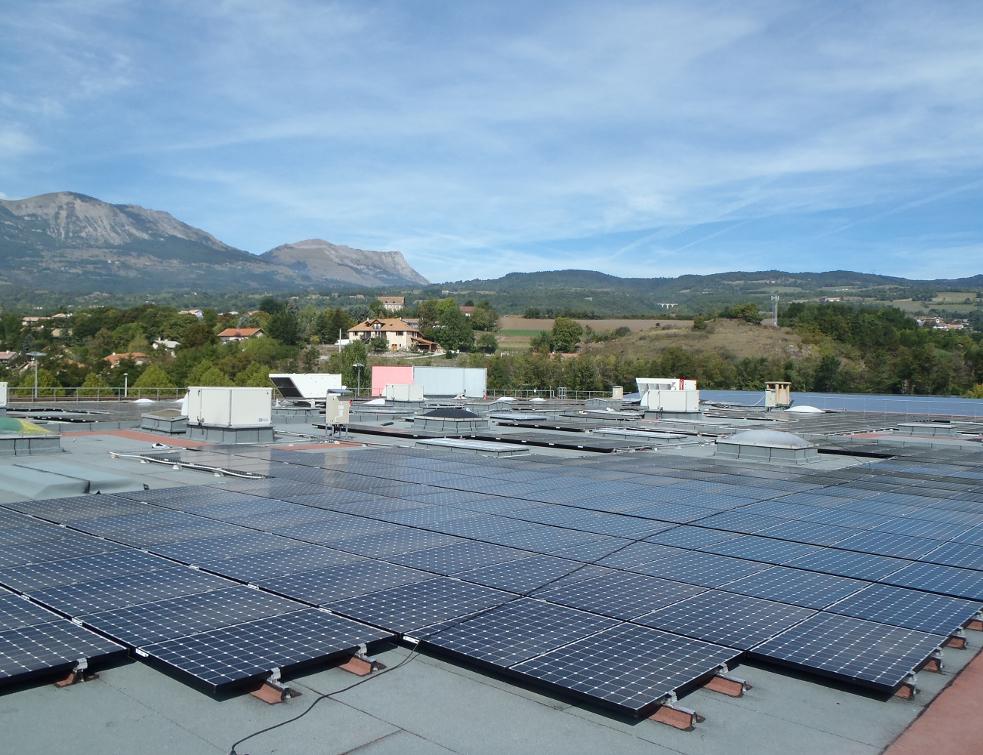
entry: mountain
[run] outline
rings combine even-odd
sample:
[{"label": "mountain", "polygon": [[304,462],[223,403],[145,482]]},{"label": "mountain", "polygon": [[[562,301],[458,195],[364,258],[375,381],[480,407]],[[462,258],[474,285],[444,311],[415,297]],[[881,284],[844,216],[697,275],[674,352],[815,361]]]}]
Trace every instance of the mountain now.
[{"label": "mountain", "polygon": [[264,253],[260,258],[293,271],[303,277],[338,280],[355,285],[368,287],[418,285],[429,285],[428,281],[409,265],[401,252],[395,251],[372,252],[335,244],[319,239],[311,239],[279,246]]},{"label": "mountain", "polygon": [[69,298],[93,294],[136,295],[197,292],[207,293],[254,292],[287,293],[345,288],[425,284],[399,252],[365,252],[320,242],[327,248],[339,250],[335,265],[301,264],[303,256],[283,255],[288,264],[282,264],[273,252],[260,256],[229,246],[208,233],[180,221],[167,213],[132,205],[110,204],[79,193],[59,192],[17,200],[0,200],[0,301],[21,301],[25,295],[40,297],[54,293]]},{"label": "mountain", "polygon": [[[817,299],[823,297],[861,303],[887,303],[915,299],[926,303],[938,292],[960,292],[972,299],[976,292],[983,293],[983,275],[957,279],[919,280],[841,270],[817,273],[799,273],[773,270],[655,278],[621,278],[590,270],[557,270],[528,273],[511,273],[495,279],[480,279],[441,284],[441,289],[460,299],[487,299],[501,312],[520,312],[536,308],[543,312],[568,312],[609,316],[643,316],[660,311],[693,312],[710,311],[741,301],[754,301],[767,310],[772,295],[779,295],[782,302]],[[964,299],[956,297],[966,307]]]}]

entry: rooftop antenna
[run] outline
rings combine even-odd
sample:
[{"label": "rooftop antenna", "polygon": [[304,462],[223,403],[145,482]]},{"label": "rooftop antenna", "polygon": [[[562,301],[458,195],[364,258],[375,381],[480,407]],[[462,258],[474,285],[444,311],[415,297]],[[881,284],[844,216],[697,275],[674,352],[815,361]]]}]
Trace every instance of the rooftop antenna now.
[{"label": "rooftop antenna", "polygon": [[772,323],[774,327],[778,328],[778,304],[780,298],[778,294],[774,294],[770,297],[772,304]]}]

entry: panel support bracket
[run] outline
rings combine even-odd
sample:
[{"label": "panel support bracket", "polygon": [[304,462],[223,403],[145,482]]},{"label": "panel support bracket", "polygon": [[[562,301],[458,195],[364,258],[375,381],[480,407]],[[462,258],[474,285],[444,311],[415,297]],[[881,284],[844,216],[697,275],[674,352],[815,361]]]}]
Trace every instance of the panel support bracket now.
[{"label": "panel support bracket", "polygon": [[704,717],[693,710],[680,706],[674,693],[666,697],[656,711],[650,715],[649,719],[683,731],[692,731],[697,723],[704,721]]},{"label": "panel support bracket", "polygon": [[967,646],[967,638],[963,629],[960,629],[950,635],[945,644],[944,647],[956,649],[965,649]]},{"label": "panel support bracket", "polygon": [[923,667],[924,670],[935,673],[941,673],[944,665],[943,662],[943,652],[941,647],[934,652],[926,662]]},{"label": "panel support bracket", "polygon": [[92,680],[98,678],[98,674],[88,669],[87,659],[83,658],[78,660],[73,668],[68,675],[53,683],[58,688],[64,688],[78,683]]},{"label": "panel support bracket", "polygon": [[902,683],[900,687],[895,691],[894,696],[905,700],[912,699],[917,692],[916,679],[915,674],[909,674]]},{"label": "panel support bracket", "polygon": [[298,697],[301,693],[285,686],[281,681],[279,668],[275,668],[259,688],[249,694],[262,702],[272,705],[285,702],[294,697]]},{"label": "panel support bracket", "polygon": [[706,689],[731,697],[742,697],[744,693],[750,690],[752,686],[749,682],[742,678],[737,677],[729,673],[727,666],[723,665],[715,676],[714,676],[704,685]]},{"label": "panel support bracket", "polygon": [[359,648],[347,661],[339,665],[339,668],[357,676],[366,676],[374,672],[385,669],[385,665],[368,655],[366,646],[363,644]]}]

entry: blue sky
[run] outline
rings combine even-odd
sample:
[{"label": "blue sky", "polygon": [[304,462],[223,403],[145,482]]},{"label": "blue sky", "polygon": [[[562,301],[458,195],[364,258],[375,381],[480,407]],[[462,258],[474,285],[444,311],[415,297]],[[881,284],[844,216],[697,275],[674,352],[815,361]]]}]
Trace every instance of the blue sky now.
[{"label": "blue sky", "polygon": [[796,271],[846,269],[920,277],[955,277],[983,272],[983,4],[970,2],[535,2],[341,2],[286,0],[139,3],[110,0],[0,2],[0,194],[12,199],[62,189],[165,210],[243,249],[259,253],[281,243],[315,237],[372,249],[400,249],[425,276],[437,281],[574,267],[638,276],[778,268]]}]

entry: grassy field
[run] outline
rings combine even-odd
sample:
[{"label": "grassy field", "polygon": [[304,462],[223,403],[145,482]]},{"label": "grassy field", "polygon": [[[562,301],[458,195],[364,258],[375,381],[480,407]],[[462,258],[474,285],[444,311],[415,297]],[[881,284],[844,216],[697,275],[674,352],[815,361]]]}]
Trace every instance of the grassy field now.
[{"label": "grassy field", "polygon": [[789,329],[755,325],[733,320],[717,320],[712,322],[706,330],[701,331],[693,330],[690,323],[685,328],[665,329],[661,328],[636,332],[611,342],[588,345],[585,349],[591,353],[606,355],[624,355],[641,358],[652,358],[668,347],[677,346],[691,351],[707,353],[714,352],[728,353],[740,358],[749,357],[782,358],[807,356],[813,351],[813,347],[804,343],[800,336]]},{"label": "grassy field", "polygon": [[[499,330],[496,335],[501,349],[505,351],[525,350],[529,347],[531,339],[542,332],[552,330],[554,319],[533,319],[507,314],[499,319]],[[621,319],[610,319],[588,320],[577,320],[577,322],[597,333],[610,332],[622,327],[627,327],[633,334],[650,330],[690,330],[693,322],[686,320]]]}]

